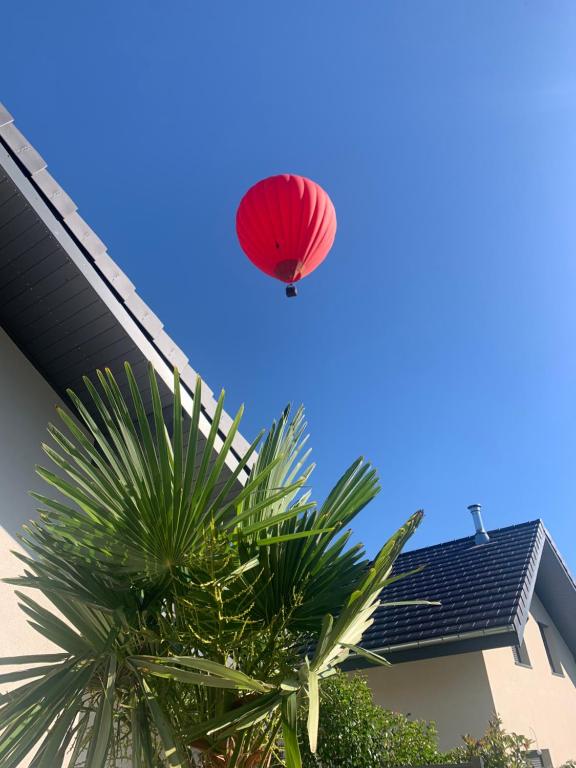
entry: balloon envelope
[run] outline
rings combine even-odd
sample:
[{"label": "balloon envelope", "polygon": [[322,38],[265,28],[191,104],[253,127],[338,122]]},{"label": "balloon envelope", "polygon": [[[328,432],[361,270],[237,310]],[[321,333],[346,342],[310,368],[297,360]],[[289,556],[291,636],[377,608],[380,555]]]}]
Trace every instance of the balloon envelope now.
[{"label": "balloon envelope", "polygon": [[324,260],[334,241],[336,230],[336,216],[334,207],[328,195],[318,184],[302,176],[284,174],[263,179],[250,188],[241,200],[236,217],[236,230],[241,247],[250,260],[265,273],[287,283],[296,282],[310,273]]}]

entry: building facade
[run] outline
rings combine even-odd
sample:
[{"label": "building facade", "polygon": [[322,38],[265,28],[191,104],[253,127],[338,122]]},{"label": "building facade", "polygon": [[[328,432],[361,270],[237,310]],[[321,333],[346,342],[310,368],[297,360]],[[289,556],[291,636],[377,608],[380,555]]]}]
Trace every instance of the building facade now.
[{"label": "building facade", "polygon": [[[463,733],[479,737],[484,733],[489,718],[495,713],[499,714],[506,730],[525,735],[533,741],[532,749],[549,749],[554,766],[560,766],[576,755],[576,661],[539,599],[535,595],[524,634],[524,651],[528,662],[520,661],[515,648],[508,647],[450,655],[398,664],[390,668],[377,667],[363,671],[373,692],[375,701],[382,706],[408,714],[415,719],[435,720],[439,731],[441,749],[448,750],[460,743]],[[543,639],[541,625],[545,627],[548,645],[554,648],[555,670],[551,664]]]},{"label": "building facade", "polygon": [[398,573],[410,571],[419,563],[427,567],[383,592],[383,600],[440,599],[441,606],[415,608],[407,606],[379,608],[374,626],[364,635],[363,645],[388,657],[393,667],[363,668],[377,703],[416,718],[436,721],[442,750],[456,747],[464,734],[481,737],[491,716],[498,713],[506,729],[531,738],[533,751],[548,750],[554,767],[576,758],[576,585],[541,520],[489,532],[485,543],[477,544],[473,536],[400,555],[394,569]]}]

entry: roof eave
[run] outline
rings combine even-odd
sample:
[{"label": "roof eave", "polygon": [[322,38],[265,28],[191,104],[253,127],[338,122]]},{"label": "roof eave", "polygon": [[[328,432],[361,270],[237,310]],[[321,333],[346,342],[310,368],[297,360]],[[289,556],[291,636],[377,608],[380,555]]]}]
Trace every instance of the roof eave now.
[{"label": "roof eave", "polygon": [[[0,102],[0,161],[16,186],[24,196],[35,213],[65,250],[71,261],[98,295],[143,355],[154,367],[160,379],[173,392],[173,370],[179,369],[182,385],[182,404],[187,413],[192,414],[193,395],[197,374],[188,362],[188,358],[163,329],[163,324],[137,293],[134,285],[108,254],[106,246],[78,214],[74,203],[48,172],[45,161],[15,126],[13,117]],[[206,437],[209,432],[217,403],[210,388],[203,382],[202,393],[202,412],[200,428]],[[237,432],[227,459],[227,466],[232,472],[237,468],[239,460],[248,451],[249,443]],[[221,447],[233,422],[227,413],[223,411],[215,446],[216,451]],[[247,477],[255,459],[254,455],[249,465],[242,473],[240,480]]]},{"label": "roof eave", "polygon": [[[433,638],[391,646],[376,648],[369,649],[382,656],[393,664],[461,654],[509,646],[518,642],[518,637],[514,625],[507,625],[501,627],[472,631],[464,633]],[[344,665],[345,670],[359,669],[373,666],[366,658],[359,655],[351,655]]]},{"label": "roof eave", "polygon": [[534,589],[574,657],[576,657],[576,584],[574,578],[547,529],[542,525],[544,543]]}]

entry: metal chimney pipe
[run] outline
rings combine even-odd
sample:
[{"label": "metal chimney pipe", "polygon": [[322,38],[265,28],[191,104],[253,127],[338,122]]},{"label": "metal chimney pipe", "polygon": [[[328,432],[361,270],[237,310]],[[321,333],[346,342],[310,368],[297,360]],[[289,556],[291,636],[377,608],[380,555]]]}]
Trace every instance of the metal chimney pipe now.
[{"label": "metal chimney pipe", "polygon": [[489,536],[484,527],[481,512],[481,504],[473,504],[468,506],[468,510],[471,512],[475,527],[475,544],[479,545],[487,543],[490,539]]}]

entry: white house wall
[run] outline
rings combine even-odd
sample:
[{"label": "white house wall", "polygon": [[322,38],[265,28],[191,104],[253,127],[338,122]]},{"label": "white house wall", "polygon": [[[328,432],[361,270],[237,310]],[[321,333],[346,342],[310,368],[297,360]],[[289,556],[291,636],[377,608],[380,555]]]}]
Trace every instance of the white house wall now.
[{"label": "white house wall", "polygon": [[[0,577],[18,576],[22,571],[23,564],[11,554],[11,550],[18,549],[17,534],[22,524],[35,516],[35,502],[28,494],[30,489],[47,490],[34,471],[35,464],[49,464],[40,447],[46,436],[46,427],[49,421],[54,421],[54,408],[59,399],[46,382],[27,360],[1,328],[0,331]],[[20,610],[12,587],[0,582],[1,629],[0,634],[0,657],[52,651],[53,647],[27,624],[25,616]]]},{"label": "white house wall", "polygon": [[[506,728],[529,737],[534,741],[533,748],[550,749],[553,765],[557,768],[570,759],[576,759],[576,661],[557,630],[539,598],[534,595],[524,636],[531,667],[524,667],[514,663],[511,648],[495,649],[483,652],[496,710],[502,718]],[[538,622],[547,625],[551,634],[552,648],[563,670],[563,675],[552,674],[540,632]]]},{"label": "white house wall", "polygon": [[440,749],[448,750],[462,743],[461,736],[467,733],[476,736],[481,736],[494,709],[494,703],[491,693],[485,664],[481,651],[397,664],[391,667],[374,667],[364,671],[376,703],[388,709],[409,715],[414,719],[434,720],[438,728]]}]

